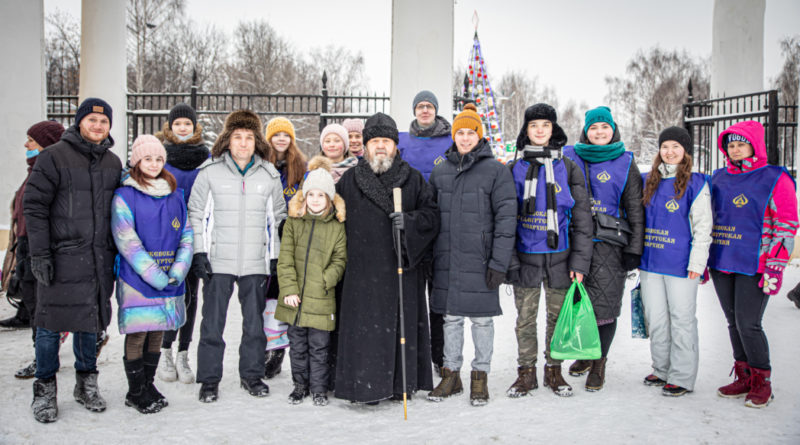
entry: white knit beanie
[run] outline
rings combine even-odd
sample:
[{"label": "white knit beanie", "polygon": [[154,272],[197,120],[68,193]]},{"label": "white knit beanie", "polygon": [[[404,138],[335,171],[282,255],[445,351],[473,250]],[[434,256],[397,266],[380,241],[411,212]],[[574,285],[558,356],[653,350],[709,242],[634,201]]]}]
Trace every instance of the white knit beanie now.
[{"label": "white knit beanie", "polygon": [[302,188],[303,197],[305,198],[309,190],[317,189],[322,191],[327,194],[331,201],[333,201],[336,192],[333,177],[328,171],[323,168],[318,168],[308,172],[303,183]]}]

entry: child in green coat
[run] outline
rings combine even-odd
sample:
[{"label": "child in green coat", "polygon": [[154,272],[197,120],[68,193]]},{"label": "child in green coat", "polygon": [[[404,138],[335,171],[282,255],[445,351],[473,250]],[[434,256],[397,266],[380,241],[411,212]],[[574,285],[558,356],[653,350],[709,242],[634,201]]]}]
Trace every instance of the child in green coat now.
[{"label": "child in green coat", "polygon": [[291,404],[299,404],[311,392],[314,405],[323,406],[328,404],[327,394],[329,377],[328,354],[330,343],[330,334],[336,324],[335,287],[343,275],[346,261],[346,238],[344,226],[345,208],[343,199],[335,193],[334,181],[330,173],[331,160],[321,156],[317,156],[309,162],[307,174],[301,188],[301,193],[297,193],[288,204],[289,216],[284,227],[277,269],[280,290],[275,319],[289,323],[290,358],[294,388],[288,399]]}]

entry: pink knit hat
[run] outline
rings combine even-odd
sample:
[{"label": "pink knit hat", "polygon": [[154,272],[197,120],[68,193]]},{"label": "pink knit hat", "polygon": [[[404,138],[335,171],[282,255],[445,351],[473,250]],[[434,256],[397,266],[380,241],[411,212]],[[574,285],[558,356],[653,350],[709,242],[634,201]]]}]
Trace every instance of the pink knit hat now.
[{"label": "pink knit hat", "polygon": [[162,156],[166,162],[167,154],[163,145],[154,135],[144,134],[137,137],[132,146],[129,163],[130,167],[134,167],[141,160],[148,155],[155,156]]},{"label": "pink knit hat", "polygon": [[353,132],[362,133],[364,126],[364,122],[360,119],[347,119],[342,122],[342,126],[346,128],[349,133]]},{"label": "pink knit hat", "polygon": [[327,135],[332,134],[339,136],[342,140],[344,144],[344,151],[346,155],[349,149],[349,134],[347,129],[343,126],[339,124],[330,124],[323,128],[320,137],[320,148],[323,144],[323,141]]}]

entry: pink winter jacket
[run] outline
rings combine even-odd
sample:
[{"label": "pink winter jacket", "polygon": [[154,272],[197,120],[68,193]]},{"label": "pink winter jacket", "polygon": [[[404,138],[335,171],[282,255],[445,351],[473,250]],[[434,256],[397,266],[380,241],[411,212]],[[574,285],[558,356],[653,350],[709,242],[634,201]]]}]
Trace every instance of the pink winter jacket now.
[{"label": "pink winter jacket", "polygon": [[[777,181],[764,216],[761,240],[758,273],[762,273],[766,266],[781,270],[786,266],[794,246],[794,237],[798,227],[798,207],[795,191],[795,183],[791,176],[784,172]],[[743,121],[733,125],[721,133],[718,138],[718,148],[725,155],[727,162],[727,171],[732,174],[739,174],[767,166],[767,156],[764,135],[764,128],[761,123],[754,121]],[[731,133],[741,135],[751,142],[754,149],[754,156],[743,160],[739,165],[734,164],[727,155],[727,148],[724,144],[725,136]]]}]

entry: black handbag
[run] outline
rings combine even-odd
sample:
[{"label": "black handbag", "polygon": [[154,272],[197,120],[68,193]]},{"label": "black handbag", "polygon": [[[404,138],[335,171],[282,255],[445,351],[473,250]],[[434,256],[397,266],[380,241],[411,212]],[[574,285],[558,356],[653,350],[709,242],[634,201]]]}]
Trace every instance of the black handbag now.
[{"label": "black handbag", "polygon": [[627,220],[603,213],[596,213],[594,210],[592,190],[588,164],[584,160],[584,170],[593,218],[594,224],[594,238],[617,246],[624,247],[628,245],[632,231]]}]

